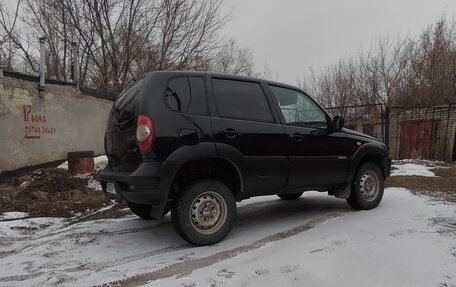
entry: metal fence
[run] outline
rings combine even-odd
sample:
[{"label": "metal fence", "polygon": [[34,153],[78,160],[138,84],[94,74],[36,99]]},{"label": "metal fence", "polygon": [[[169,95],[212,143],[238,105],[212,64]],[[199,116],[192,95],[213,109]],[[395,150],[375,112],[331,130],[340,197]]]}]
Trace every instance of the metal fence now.
[{"label": "metal fence", "polygon": [[360,105],[354,106],[334,107],[326,108],[327,111],[334,116],[337,115],[344,117],[345,121],[345,127],[354,130],[373,136],[385,142],[386,125],[385,120],[385,112],[383,106],[380,104],[376,104],[374,105]]},{"label": "metal fence", "polygon": [[342,115],[345,119],[346,127],[352,129],[371,135],[381,140],[386,143],[389,149],[390,156],[394,159],[424,159],[450,161],[456,161],[456,104],[442,106],[409,108],[410,107],[391,107],[385,108],[379,104],[367,105],[326,108],[332,115]]}]

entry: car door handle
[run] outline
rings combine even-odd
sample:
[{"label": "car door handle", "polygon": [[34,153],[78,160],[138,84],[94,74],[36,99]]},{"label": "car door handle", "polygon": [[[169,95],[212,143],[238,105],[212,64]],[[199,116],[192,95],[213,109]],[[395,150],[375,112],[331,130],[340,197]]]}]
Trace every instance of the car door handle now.
[{"label": "car door handle", "polygon": [[292,137],[293,141],[298,142],[302,142],[304,139],[304,135],[299,133],[294,133]]},{"label": "car door handle", "polygon": [[231,128],[227,128],[225,131],[225,134],[228,139],[234,139],[238,134],[235,130]]}]

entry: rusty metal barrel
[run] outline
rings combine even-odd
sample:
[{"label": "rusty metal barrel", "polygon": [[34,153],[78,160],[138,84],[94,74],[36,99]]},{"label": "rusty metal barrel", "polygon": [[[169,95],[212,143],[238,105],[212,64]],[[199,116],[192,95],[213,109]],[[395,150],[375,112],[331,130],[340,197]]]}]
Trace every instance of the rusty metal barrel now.
[{"label": "rusty metal barrel", "polygon": [[79,151],[75,152],[68,152],[67,154],[68,166],[68,170],[73,173],[78,174],[86,174],[93,173],[94,171],[94,152],[92,151]]}]

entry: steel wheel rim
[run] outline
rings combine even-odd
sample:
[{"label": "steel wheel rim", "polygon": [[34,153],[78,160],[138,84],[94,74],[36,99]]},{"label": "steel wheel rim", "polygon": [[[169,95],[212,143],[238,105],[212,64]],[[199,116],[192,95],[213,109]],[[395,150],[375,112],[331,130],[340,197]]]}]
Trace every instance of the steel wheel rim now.
[{"label": "steel wheel rim", "polygon": [[213,191],[206,191],[193,200],[191,205],[189,214],[192,227],[200,234],[209,235],[213,234],[217,232],[222,228],[226,221],[227,217],[227,205],[223,197],[219,194]]},{"label": "steel wheel rim", "polygon": [[380,184],[377,174],[372,171],[367,171],[361,176],[360,183],[360,192],[363,199],[369,202],[371,202],[375,200],[379,194]]}]

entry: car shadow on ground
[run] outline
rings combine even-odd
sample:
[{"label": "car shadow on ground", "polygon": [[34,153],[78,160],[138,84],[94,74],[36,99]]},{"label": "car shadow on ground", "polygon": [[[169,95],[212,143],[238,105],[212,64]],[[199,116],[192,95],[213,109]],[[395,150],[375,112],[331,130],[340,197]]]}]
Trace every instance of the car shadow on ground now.
[{"label": "car shadow on ground", "polygon": [[264,226],[269,226],[273,224],[284,226],[303,223],[309,218],[322,217],[335,213],[345,213],[353,211],[348,205],[345,200],[337,199],[324,194],[313,195],[307,198],[305,193],[301,198],[292,201],[282,200],[273,196],[263,201],[251,203],[238,207],[237,214],[237,220],[234,228],[243,227],[254,228]]},{"label": "car shadow on ground", "polygon": [[[260,198],[256,198],[250,202],[247,201],[237,205],[237,217],[233,229],[225,240],[235,240],[247,237],[249,232],[254,234],[258,232],[257,236],[263,236],[267,234],[260,230],[268,230],[269,234],[287,229],[305,223],[309,220],[325,217],[329,215],[339,214],[341,215],[353,211],[346,202],[345,200],[332,197],[325,194],[316,194],[314,193],[310,196],[303,195],[300,199],[290,201],[282,200],[275,196],[271,196]],[[141,236],[147,236],[152,247],[154,243],[153,237],[159,237],[163,241],[163,236],[167,237],[169,243],[184,243],[172,229],[170,213],[162,219],[160,228],[149,232],[142,233]],[[133,221],[143,224],[145,221],[138,219],[133,219]],[[250,241],[256,239],[255,235],[251,235]],[[219,244],[223,245],[223,241]]]}]

